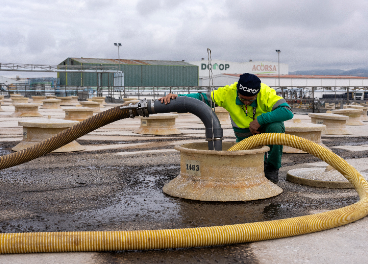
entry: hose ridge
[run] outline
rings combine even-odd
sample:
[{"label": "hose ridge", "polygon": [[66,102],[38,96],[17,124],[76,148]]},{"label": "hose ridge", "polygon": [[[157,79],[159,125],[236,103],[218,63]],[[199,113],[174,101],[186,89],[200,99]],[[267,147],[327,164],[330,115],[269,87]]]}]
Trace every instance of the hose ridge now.
[{"label": "hose ridge", "polygon": [[129,117],[129,109],[120,109],[120,105],[97,114],[69,128],[64,130],[50,138],[49,138],[26,149],[0,157],[0,170],[21,164],[42,156],[69,143],[82,136],[86,134],[103,126],[123,118]]}]

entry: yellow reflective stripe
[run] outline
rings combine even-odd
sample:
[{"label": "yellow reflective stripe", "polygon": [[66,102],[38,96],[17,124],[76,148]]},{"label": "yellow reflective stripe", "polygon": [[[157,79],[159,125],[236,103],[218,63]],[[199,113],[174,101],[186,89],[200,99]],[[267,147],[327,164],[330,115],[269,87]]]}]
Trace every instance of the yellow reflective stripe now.
[{"label": "yellow reflective stripe", "polygon": [[[233,84],[218,88],[218,89],[212,92],[211,96],[212,100],[216,102],[216,104],[226,109],[230,114],[231,120],[235,123],[237,128],[249,128],[249,124],[253,121],[253,107],[248,105],[248,117],[242,110],[241,106],[237,105],[236,106],[237,86],[236,88],[237,82],[233,83]],[[261,83],[261,89],[257,97],[256,118],[261,115],[268,112],[272,111],[275,104],[279,101],[284,99],[276,94],[276,91],[265,84]]]}]

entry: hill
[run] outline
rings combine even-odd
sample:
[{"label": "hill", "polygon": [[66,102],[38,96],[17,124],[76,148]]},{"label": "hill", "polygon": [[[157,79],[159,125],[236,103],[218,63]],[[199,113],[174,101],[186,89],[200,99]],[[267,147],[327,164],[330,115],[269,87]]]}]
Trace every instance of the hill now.
[{"label": "hill", "polygon": [[353,76],[368,77],[368,68],[357,68],[359,69],[346,70],[348,71],[337,69],[319,69],[315,70],[299,71],[289,72],[289,74],[302,75],[334,75]]}]

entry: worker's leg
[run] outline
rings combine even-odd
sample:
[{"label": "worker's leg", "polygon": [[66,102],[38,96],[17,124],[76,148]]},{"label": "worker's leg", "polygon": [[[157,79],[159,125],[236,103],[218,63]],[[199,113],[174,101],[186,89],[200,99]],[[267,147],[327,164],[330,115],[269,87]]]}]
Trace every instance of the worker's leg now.
[{"label": "worker's leg", "polygon": [[[281,166],[281,162],[283,146],[281,145],[269,145],[270,149],[268,155],[267,160],[265,160],[264,172],[266,178],[274,183],[278,183],[278,173]],[[276,122],[270,124],[264,125],[258,130],[262,133],[285,133],[285,128],[283,122]],[[249,131],[240,131],[242,130],[237,131],[234,129],[235,134],[236,138],[236,142],[239,142],[244,139],[252,135]]]},{"label": "worker's leg", "polygon": [[[275,169],[279,169],[281,166],[281,162],[283,147],[283,145],[269,145],[270,149],[268,153],[268,157],[266,161],[267,163],[272,165]],[[285,127],[283,122],[274,122],[276,123],[272,123],[261,126],[260,131],[262,133],[285,133]]]},{"label": "worker's leg", "polygon": [[[279,169],[281,166],[281,162],[283,146],[281,145],[269,145],[270,149],[268,153],[268,155],[267,162],[271,164],[275,169]],[[273,123],[267,124],[262,126],[259,130],[262,133],[284,133],[285,131],[284,123],[282,122],[275,122]],[[235,133],[236,138],[236,142],[239,142],[246,138],[247,138],[253,135],[249,132],[238,133]]]},{"label": "worker's leg", "polygon": [[253,135],[249,132],[247,133],[235,133],[236,139],[236,141],[237,143],[245,139],[246,138],[250,137],[251,136]]}]

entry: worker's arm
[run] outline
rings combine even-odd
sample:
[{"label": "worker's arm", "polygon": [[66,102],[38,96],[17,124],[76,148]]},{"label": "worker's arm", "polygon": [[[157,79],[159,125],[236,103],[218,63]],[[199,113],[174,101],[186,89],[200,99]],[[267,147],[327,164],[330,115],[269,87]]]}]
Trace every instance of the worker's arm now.
[{"label": "worker's arm", "polygon": [[211,106],[211,101],[208,101],[208,98],[206,94],[200,93],[182,94],[172,94],[170,93],[164,97],[157,99],[160,100],[162,104],[163,103],[167,104],[170,103],[170,100],[175,99],[179,96],[184,96],[194,98],[204,102],[205,103],[209,106]]},{"label": "worker's arm", "polygon": [[277,122],[281,122],[286,121],[292,119],[294,115],[290,109],[289,105],[287,103],[283,103],[271,112],[265,113],[257,117],[257,120],[260,125],[262,125]]},{"label": "worker's arm", "polygon": [[261,125],[272,123],[275,122],[282,122],[293,118],[293,114],[290,109],[290,108],[287,103],[283,103],[271,112],[265,113],[259,116],[254,120],[250,123],[249,128],[250,131],[253,135],[261,133],[258,129],[262,126]]},{"label": "worker's arm", "polygon": [[165,105],[171,102],[170,101],[170,100],[175,99],[176,99],[178,95],[176,94],[172,94],[170,93],[165,96],[158,99],[160,101],[162,102],[160,103],[165,103]]}]

